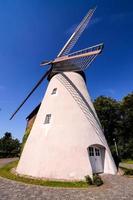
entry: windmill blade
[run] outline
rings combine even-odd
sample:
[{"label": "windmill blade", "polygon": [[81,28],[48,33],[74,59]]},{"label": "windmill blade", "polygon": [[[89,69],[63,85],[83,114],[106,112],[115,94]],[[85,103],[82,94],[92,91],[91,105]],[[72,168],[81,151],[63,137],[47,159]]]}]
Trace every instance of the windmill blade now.
[{"label": "windmill blade", "polygon": [[11,120],[16,114],[24,104],[29,98],[37,88],[42,82],[50,73],[51,71],[51,67],[42,77],[37,83],[31,91],[27,96],[16,110],[12,115],[10,119]]},{"label": "windmill blade", "polygon": [[52,60],[50,61],[42,61],[40,64],[40,66],[43,66],[52,64]]},{"label": "windmill blade", "polygon": [[99,43],[99,44],[86,48],[72,53],[67,55],[69,57],[80,55],[82,55],[86,53],[97,51],[99,51],[99,53],[101,53],[103,49],[104,45],[103,43]]},{"label": "windmill blade", "polygon": [[78,71],[85,70],[92,62],[96,57],[96,56],[102,52],[103,47],[103,43],[97,45],[78,51],[63,57],[54,61],[53,64],[53,70],[51,71],[55,72],[70,71]]},{"label": "windmill blade", "polygon": [[73,47],[74,46],[81,35],[83,31],[84,31],[92,16],[96,9],[96,6],[94,9],[90,9],[87,14],[83,19],[74,32],[70,38],[60,52],[57,57],[60,57],[68,54]]},{"label": "windmill blade", "polygon": [[92,54],[94,55],[84,57],[78,58],[71,60],[63,61],[58,63],[54,65],[54,67],[52,71],[54,72],[58,72],[59,74],[59,72],[72,71],[84,71],[92,62],[96,57],[99,54]]}]

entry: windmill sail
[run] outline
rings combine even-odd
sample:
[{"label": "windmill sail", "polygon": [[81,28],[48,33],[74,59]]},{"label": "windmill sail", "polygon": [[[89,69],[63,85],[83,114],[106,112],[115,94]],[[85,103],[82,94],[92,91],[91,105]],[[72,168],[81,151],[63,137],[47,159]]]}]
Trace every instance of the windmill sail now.
[{"label": "windmill sail", "polygon": [[[32,94],[46,77],[48,76],[51,71],[55,72],[64,71],[69,71],[67,70],[74,71],[78,71],[82,69],[83,71],[89,65],[99,52],[95,53],[95,55],[93,55],[90,56],[89,52],[88,55],[85,55],[86,53],[83,56],[84,50],[80,50],[82,51],[80,52],[76,52],[67,56],[67,58],[64,59],[65,56],[66,55],[67,55],[76,43],[79,38],[89,22],[93,14],[96,9],[96,6],[94,9],[90,9],[87,14],[83,19],[76,29],[75,31],[70,38],[58,55],[56,59],[53,61],[43,61],[41,64],[41,66],[50,65],[52,65],[51,66],[50,70],[47,71],[35,86],[32,90],[27,96],[17,109],[12,115],[10,119],[11,120],[25,103],[29,98]],[[59,60],[63,58],[63,59],[65,60]],[[53,66],[54,64],[54,68],[53,70]],[[85,50],[86,51],[87,51],[87,49]],[[60,61],[62,62],[59,62]]]},{"label": "windmill sail", "polygon": [[100,54],[103,48],[103,43],[97,45],[78,51],[77,51],[66,56],[62,57],[61,57],[53,62],[53,70],[54,72],[71,71],[78,71],[85,70],[91,63],[96,57],[99,53]]},{"label": "windmill sail", "polygon": [[87,14],[83,19],[76,29],[75,31],[65,45],[60,52],[57,57],[61,57],[62,56],[67,55],[74,46],[81,35],[82,33],[85,29],[91,18],[96,9],[96,6],[94,9],[90,9]]},{"label": "windmill sail", "polygon": [[21,108],[33,93],[39,86],[42,82],[49,74],[51,71],[51,69],[47,71],[37,83],[34,87],[26,97],[20,105],[12,115],[10,118],[10,120],[14,117]]}]

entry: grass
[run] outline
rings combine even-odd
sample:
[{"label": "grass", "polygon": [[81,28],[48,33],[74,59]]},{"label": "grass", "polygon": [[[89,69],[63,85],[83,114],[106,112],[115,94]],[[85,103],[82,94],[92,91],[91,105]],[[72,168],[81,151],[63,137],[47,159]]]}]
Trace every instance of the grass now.
[{"label": "grass", "polygon": [[122,163],[133,164],[133,160],[129,159],[125,159],[127,160],[122,160]]},{"label": "grass", "polygon": [[13,161],[15,162],[12,162],[8,164],[1,168],[0,169],[0,176],[6,178],[20,182],[25,182],[23,183],[38,185],[52,187],[57,187],[74,188],[87,188],[88,186],[88,184],[84,181],[67,182],[61,181],[45,180],[36,179],[24,177],[21,177],[12,173],[11,174],[11,169],[17,166],[18,161]]}]

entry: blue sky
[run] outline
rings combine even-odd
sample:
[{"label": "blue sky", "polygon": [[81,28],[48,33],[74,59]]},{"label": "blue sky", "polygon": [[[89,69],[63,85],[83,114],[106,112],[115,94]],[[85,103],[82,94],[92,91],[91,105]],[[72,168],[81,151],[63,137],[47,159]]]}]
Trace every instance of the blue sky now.
[{"label": "blue sky", "polygon": [[0,3],[0,109],[0,137],[7,131],[11,131],[14,137],[21,139],[23,135],[26,124],[25,118],[42,99],[46,89],[47,84],[46,80],[29,100],[12,121],[9,121],[10,116],[26,95],[47,69],[39,67],[39,64],[42,60],[54,58],[72,33],[75,27],[81,20],[90,8],[96,5],[98,6],[91,23],[83,34],[73,50],[82,49],[100,42],[104,42],[105,47],[103,53],[94,62],[86,72],[88,88],[93,99],[100,95],[105,95],[119,100],[133,90],[133,51],[132,47],[133,41],[133,0],[78,0],[69,0],[65,1],[59,0],[51,0],[47,1],[43,0],[1,0]]}]

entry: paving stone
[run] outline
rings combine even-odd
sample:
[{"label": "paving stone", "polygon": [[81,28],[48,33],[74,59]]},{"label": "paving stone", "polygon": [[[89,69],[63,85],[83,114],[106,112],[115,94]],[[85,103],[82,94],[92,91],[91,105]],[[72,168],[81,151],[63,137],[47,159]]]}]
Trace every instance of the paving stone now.
[{"label": "paving stone", "polygon": [[[21,183],[6,179],[0,177],[0,200],[133,200],[133,178],[129,178],[124,176],[112,175],[103,175],[102,178],[104,181],[104,185],[99,187],[89,187],[86,189],[76,189],[54,188],[39,186]],[[4,159],[4,163],[10,161],[10,160],[5,161]],[[3,161],[1,163],[3,166]]]},{"label": "paving stone", "polygon": [[92,187],[85,189],[72,189],[56,188],[52,188],[40,186],[30,185],[13,181],[6,179],[0,177],[0,200],[10,200],[8,199],[15,200],[133,200],[133,178],[123,177],[121,176],[105,175],[102,177],[105,183],[103,186],[99,187]]}]

